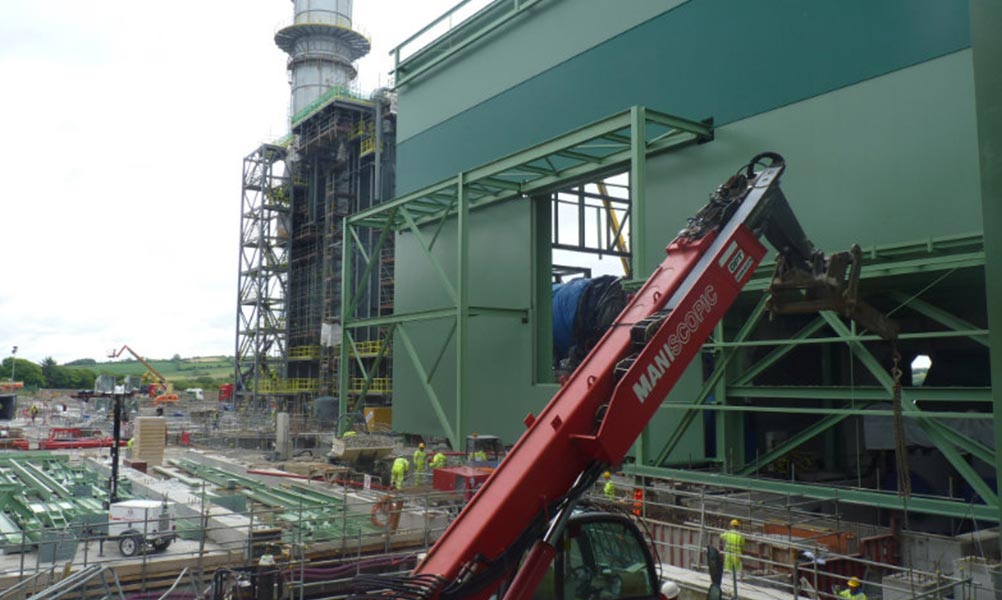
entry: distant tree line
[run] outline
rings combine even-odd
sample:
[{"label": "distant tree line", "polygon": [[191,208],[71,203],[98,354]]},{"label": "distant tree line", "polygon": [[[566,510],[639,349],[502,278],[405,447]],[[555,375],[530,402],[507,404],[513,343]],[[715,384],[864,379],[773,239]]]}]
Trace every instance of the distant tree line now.
[{"label": "distant tree line", "polygon": [[[18,358],[14,366],[14,376],[16,381],[23,382],[26,388],[35,389],[43,388],[58,389],[92,389],[98,375],[102,374],[99,365],[91,359],[79,359],[61,366],[51,357],[46,357],[41,364]],[[205,375],[186,378],[170,378],[169,380],[177,390],[193,388],[213,389],[231,380],[233,376],[229,375],[217,377]],[[12,357],[7,357],[0,364],[0,380],[8,380],[11,376]],[[97,369],[86,368],[80,365],[95,365]]]},{"label": "distant tree line", "polygon": [[52,357],[46,357],[40,365],[25,359],[16,359],[16,364],[12,362],[13,358],[7,357],[0,365],[0,379],[10,379],[13,364],[13,375],[16,381],[23,382],[27,388],[87,389],[92,388],[96,377],[95,371],[87,368],[58,365]]}]

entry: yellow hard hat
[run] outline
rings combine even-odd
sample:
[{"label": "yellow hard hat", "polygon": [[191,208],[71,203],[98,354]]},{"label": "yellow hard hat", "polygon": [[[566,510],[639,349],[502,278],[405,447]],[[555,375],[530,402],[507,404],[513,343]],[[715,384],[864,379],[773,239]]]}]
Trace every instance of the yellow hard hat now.
[{"label": "yellow hard hat", "polygon": [[423,449],[425,448],[425,444],[422,442],[418,445],[419,449]]},{"label": "yellow hard hat", "polygon": [[740,525],[740,521],[737,519],[732,519],[730,522],[730,526],[733,527],[739,527]]},{"label": "yellow hard hat", "polygon": [[606,470],[603,474],[603,476],[606,480],[607,479],[611,478],[611,472],[607,471]]},{"label": "yellow hard hat", "polygon": [[857,588],[861,586],[861,581],[855,576],[854,576],[849,579],[848,584],[849,588]]}]

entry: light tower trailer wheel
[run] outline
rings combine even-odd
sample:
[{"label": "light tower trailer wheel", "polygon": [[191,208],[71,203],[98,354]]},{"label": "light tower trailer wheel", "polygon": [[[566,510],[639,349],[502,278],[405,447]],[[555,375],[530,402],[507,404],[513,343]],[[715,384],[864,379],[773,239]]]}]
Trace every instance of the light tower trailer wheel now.
[{"label": "light tower trailer wheel", "polygon": [[132,557],[137,555],[144,550],[145,543],[141,534],[134,530],[128,530],[120,536],[118,544],[120,553],[124,556],[128,557]]}]

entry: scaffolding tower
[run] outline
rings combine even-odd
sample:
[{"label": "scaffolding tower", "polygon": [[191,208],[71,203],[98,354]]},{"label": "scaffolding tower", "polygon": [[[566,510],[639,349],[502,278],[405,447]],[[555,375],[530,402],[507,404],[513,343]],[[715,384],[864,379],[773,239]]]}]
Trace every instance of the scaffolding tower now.
[{"label": "scaffolding tower", "polygon": [[287,174],[286,147],[264,143],[244,159],[239,258],[237,324],[235,361],[236,401],[242,408],[258,410],[264,408],[265,398],[286,375],[287,328],[285,318],[289,270],[291,184]]}]

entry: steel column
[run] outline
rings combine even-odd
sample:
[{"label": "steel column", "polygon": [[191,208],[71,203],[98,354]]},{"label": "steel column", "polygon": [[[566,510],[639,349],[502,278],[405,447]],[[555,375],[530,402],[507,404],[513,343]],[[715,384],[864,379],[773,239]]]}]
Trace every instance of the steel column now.
[{"label": "steel column", "polygon": [[[986,292],[988,323],[991,331],[989,341],[993,349],[1002,349],[1002,169],[1000,155],[1002,144],[1002,54],[1002,38],[998,34],[1002,26],[1002,5],[994,0],[971,0],[971,40],[979,150],[979,166],[982,216],[984,235]],[[1002,483],[1002,388],[1002,351],[991,351],[990,356],[991,380],[993,390],[995,419],[994,424],[996,480]],[[1002,525],[1002,504],[995,517]]]},{"label": "steel column", "polygon": [[[352,289],[351,279],[353,272],[351,268],[352,258],[352,236],[350,232],[353,226],[348,219],[342,218],[342,266],[340,316],[338,324],[341,328],[341,338],[338,345],[339,354],[338,391],[339,417],[343,417],[349,413],[349,405],[348,398],[350,363],[349,349],[346,341],[349,331],[347,325],[353,318],[346,301]],[[340,436],[346,431],[348,424],[344,418],[339,418],[336,434]]]},{"label": "steel column", "polygon": [[457,178],[457,280],[458,295],[456,301],[456,423],[454,430],[453,448],[458,451],[464,446],[460,445],[468,431],[466,412],[463,405],[468,397],[468,385],[465,369],[469,347],[469,207],[464,188],[464,173],[458,173]]},{"label": "steel column", "polygon": [[641,106],[633,106],[630,111],[631,136],[630,141],[630,203],[633,213],[633,226],[630,231],[632,254],[632,273],[634,278],[645,278],[648,272],[646,261],[646,237],[644,233],[646,225],[646,196],[645,192],[647,144],[646,135],[646,109]]}]

